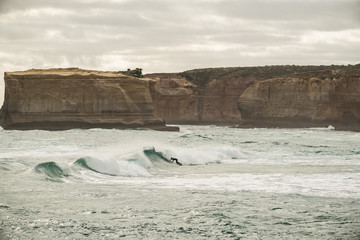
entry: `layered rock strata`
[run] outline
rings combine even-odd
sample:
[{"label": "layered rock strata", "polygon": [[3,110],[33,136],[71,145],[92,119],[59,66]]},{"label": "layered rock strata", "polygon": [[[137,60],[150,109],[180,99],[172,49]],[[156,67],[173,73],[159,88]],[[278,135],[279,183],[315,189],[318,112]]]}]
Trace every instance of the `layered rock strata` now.
[{"label": "layered rock strata", "polygon": [[181,73],[165,74],[150,74],[146,76],[156,79],[154,103],[154,112],[155,116],[165,119],[167,123],[182,124],[221,124],[221,125],[238,123],[241,118],[240,112],[237,106],[237,100],[242,92],[257,79],[252,76],[238,76],[234,77],[228,74],[228,69],[201,69],[199,70],[194,70]]},{"label": "layered rock strata", "polygon": [[177,130],[166,127],[164,121],[154,116],[152,94],[155,83],[152,79],[130,77],[116,72],[89,71],[75,68],[67,69],[29,70],[28,71],[8,72],[4,74],[5,84],[5,98],[0,117],[0,124],[5,129],[35,129],[58,130],[77,128],[137,128],[142,127],[163,130]]},{"label": "layered rock strata", "polygon": [[154,115],[175,124],[234,124],[244,127],[305,127],[335,125],[339,129],[357,130],[359,123],[359,73],[360,65],[350,66],[303,66],[288,65],[284,66],[246,67],[197,69],[179,73],[157,74],[146,75],[156,80],[154,103]]},{"label": "layered rock strata", "polygon": [[267,66],[263,67],[242,67],[220,68],[197,69],[179,73],[157,74],[149,74],[147,76],[156,80],[155,91],[154,114],[168,122],[179,124],[239,124],[242,120],[242,114],[238,107],[238,99],[245,90],[256,83],[270,78],[279,77],[292,76],[295,74],[306,74],[321,69],[328,69],[328,66]]},{"label": "layered rock strata", "polygon": [[338,130],[349,130],[360,131],[360,65],[355,66],[341,67],[334,66],[326,70],[312,72],[285,77],[280,77],[258,82],[246,89],[239,99],[238,103],[239,109],[242,115],[242,126],[247,127],[251,126],[262,127],[311,127],[332,125]]},{"label": "layered rock strata", "polygon": [[53,69],[6,73],[5,78],[6,89],[4,105],[1,110],[1,125],[6,129],[62,129],[100,127],[113,128],[146,127],[164,129],[165,125],[163,119],[168,123],[183,124],[236,124],[242,127],[309,127],[333,125],[337,129],[360,131],[360,117],[360,66],[331,66],[276,66],[233,68],[215,68],[191,70],[180,73],[160,74],[150,74],[140,79],[113,72],[88,71],[79,69]]}]

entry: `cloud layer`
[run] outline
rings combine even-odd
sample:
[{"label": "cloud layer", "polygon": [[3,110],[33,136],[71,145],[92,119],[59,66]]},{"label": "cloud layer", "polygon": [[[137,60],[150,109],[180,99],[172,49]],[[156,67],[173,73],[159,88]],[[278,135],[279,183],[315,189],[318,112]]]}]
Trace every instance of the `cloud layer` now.
[{"label": "cloud layer", "polygon": [[129,68],[141,67],[146,72],[171,72],[204,67],[288,64],[350,64],[359,63],[360,43],[360,1],[356,0],[184,0],[105,0],[101,1],[91,0],[0,0],[0,72],[33,68],[66,67],[74,66],[85,68],[105,70],[123,70]]}]

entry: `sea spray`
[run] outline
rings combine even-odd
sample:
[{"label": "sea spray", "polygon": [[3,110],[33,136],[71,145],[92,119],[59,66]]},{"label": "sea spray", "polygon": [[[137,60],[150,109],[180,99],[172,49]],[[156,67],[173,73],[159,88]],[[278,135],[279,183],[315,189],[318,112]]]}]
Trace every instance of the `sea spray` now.
[{"label": "sea spray", "polygon": [[233,159],[240,159],[246,156],[238,149],[234,147],[228,146],[210,146],[192,147],[194,148],[188,147],[178,147],[170,146],[161,150],[167,158],[173,157],[177,158],[181,163],[189,165],[198,165],[212,163],[220,163],[224,160]]},{"label": "sea spray", "polygon": [[116,176],[150,176],[150,173],[146,169],[141,166],[130,160],[126,161],[117,160],[113,158],[102,160],[90,157],[84,157],[76,160],[75,164],[79,165],[87,169],[94,171],[98,173]]},{"label": "sea spray", "polygon": [[160,169],[165,170],[172,167],[180,167],[169,160],[173,157],[177,158],[180,163],[186,165],[200,165],[212,163],[220,163],[225,160],[230,159],[236,159],[243,158],[243,154],[239,149],[228,146],[212,146],[196,147],[192,148],[188,147],[177,147],[163,144],[158,146],[144,147],[130,152],[117,148],[113,148],[113,152],[108,150],[102,155],[100,151],[95,151],[94,155],[81,157],[64,167],[60,167],[56,162],[45,162],[40,164],[35,168],[36,172],[45,174],[47,179],[57,180],[60,178],[72,176],[75,179],[81,179],[85,177],[83,171],[90,171],[99,174],[112,176],[135,177],[147,177],[152,176],[151,172]]}]

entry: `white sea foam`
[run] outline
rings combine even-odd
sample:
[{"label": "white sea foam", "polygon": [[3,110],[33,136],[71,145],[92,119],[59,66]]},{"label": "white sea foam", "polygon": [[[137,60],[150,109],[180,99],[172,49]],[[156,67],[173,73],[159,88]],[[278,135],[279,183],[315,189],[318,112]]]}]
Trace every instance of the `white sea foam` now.
[{"label": "white sea foam", "polygon": [[[151,176],[149,169],[159,167],[158,165],[154,165],[155,162],[161,161],[165,164],[171,157],[175,157],[184,165],[195,165],[213,163],[221,163],[223,160],[236,159],[244,157],[240,150],[230,146],[208,147],[187,148],[177,147],[161,144],[156,146],[144,147],[136,149],[133,145],[130,144],[131,147],[121,148],[113,146],[99,149],[88,153],[87,157],[83,157],[87,166],[98,173],[121,176]],[[150,151],[151,153],[146,154],[145,151]],[[169,166],[176,166],[177,165],[167,165]]]},{"label": "white sea foam", "polygon": [[313,127],[308,129],[315,130],[326,131],[331,130],[329,131],[334,130],[336,130],[334,129],[336,128],[331,125],[327,126],[329,127]]},{"label": "white sea foam", "polygon": [[95,158],[87,157],[83,159],[85,159],[87,166],[97,172],[105,174],[120,176],[150,176],[150,173],[143,167],[139,165],[134,162],[126,161],[120,161],[113,158],[102,160],[97,159]]},{"label": "white sea foam", "polygon": [[[182,133],[134,130],[106,130],[102,129],[59,131],[0,131],[0,164],[1,214],[4,219],[4,231],[19,239],[55,239],[61,232],[64,237],[74,239],[87,237],[93,239],[106,237],[113,239],[123,236],[127,238],[162,238],[164,234],[170,238],[242,238],[247,239],[268,238],[325,239],[337,238],[357,239],[358,204],[360,197],[360,133],[319,129],[232,129],[225,127],[181,126]],[[176,157],[184,165],[169,164],[165,158]],[[93,220],[84,225],[84,218]]]},{"label": "white sea foam", "polygon": [[[44,148],[39,149],[39,148],[35,146],[31,146],[25,149],[20,147],[16,147],[0,148],[0,152],[2,149],[1,157],[6,158],[15,158],[13,159],[27,157],[25,158],[34,157],[39,158],[60,157],[73,156],[83,151],[79,148],[75,146],[48,146]],[[22,144],[23,147],[26,144]]]},{"label": "white sea foam", "polygon": [[237,174],[213,175],[210,177],[207,175],[191,175],[184,177],[169,177],[161,179],[152,179],[152,183],[157,186],[169,188],[187,188],[192,189],[215,190],[240,191],[259,191],[290,194],[301,194],[311,196],[338,197],[353,197],[360,198],[359,186],[360,178],[360,173],[347,173],[345,174],[304,174],[298,175],[276,174]]},{"label": "white sea foam", "polygon": [[176,147],[170,146],[165,148],[161,147],[157,148],[170,158],[171,157],[175,157],[181,162],[188,165],[199,164],[216,163],[220,163],[224,160],[233,159],[239,159],[244,158],[244,154],[238,149],[230,146],[205,146],[190,148],[192,147]]}]

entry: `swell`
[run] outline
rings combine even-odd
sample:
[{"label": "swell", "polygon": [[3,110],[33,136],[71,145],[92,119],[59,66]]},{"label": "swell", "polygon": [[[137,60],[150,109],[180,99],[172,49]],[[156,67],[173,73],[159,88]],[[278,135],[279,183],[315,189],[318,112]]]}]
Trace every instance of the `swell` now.
[{"label": "swell", "polygon": [[115,152],[109,154],[108,152],[106,156],[85,156],[77,159],[69,164],[60,165],[55,162],[46,162],[39,164],[35,167],[35,172],[43,175],[46,180],[61,182],[65,179],[73,178],[74,179],[82,178],[87,174],[98,175],[130,177],[146,177],[151,176],[152,170],[161,169],[169,169],[180,166],[170,161],[171,156],[177,158],[180,163],[184,165],[193,165],[215,163],[221,163],[222,160],[228,159],[241,158],[242,154],[238,149],[226,146],[220,147],[210,147],[184,148],[168,146],[161,146],[159,147],[147,147],[127,154]]}]

